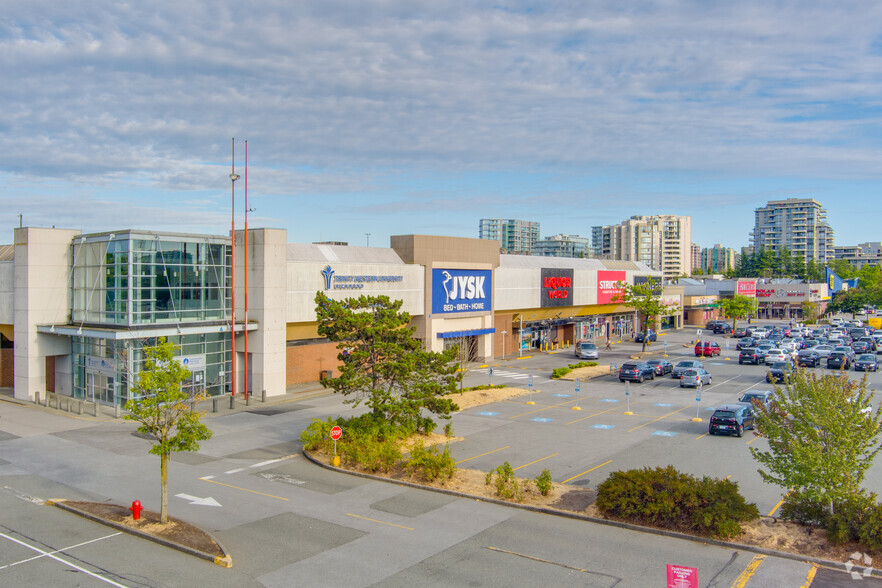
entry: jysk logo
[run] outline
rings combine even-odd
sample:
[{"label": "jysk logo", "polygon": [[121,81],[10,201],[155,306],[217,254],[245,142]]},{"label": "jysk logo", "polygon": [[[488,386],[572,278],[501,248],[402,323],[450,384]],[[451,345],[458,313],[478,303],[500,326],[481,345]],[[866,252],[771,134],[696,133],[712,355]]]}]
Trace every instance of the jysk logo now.
[{"label": "jysk logo", "polygon": [[325,281],[325,290],[331,290],[331,284],[332,278],[335,272],[329,264],[321,271],[321,275],[322,275]]},{"label": "jysk logo", "polygon": [[439,314],[457,312],[469,312],[480,311],[489,312],[491,308],[492,284],[492,272],[488,270],[474,270],[432,269],[432,313]]}]

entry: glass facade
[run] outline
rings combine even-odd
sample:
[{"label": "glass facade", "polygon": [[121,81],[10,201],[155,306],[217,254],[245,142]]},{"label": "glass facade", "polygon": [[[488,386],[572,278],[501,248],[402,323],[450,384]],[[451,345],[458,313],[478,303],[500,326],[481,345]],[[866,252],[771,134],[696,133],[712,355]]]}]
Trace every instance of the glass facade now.
[{"label": "glass facade", "polygon": [[[134,378],[143,368],[143,347],[155,344],[162,335],[176,346],[179,360],[186,361],[192,375],[184,388],[195,394],[215,395],[230,392],[225,374],[230,374],[230,340],[228,328],[217,329],[230,321],[231,263],[229,241],[221,237],[167,235],[142,232],[126,232],[83,236],[73,242],[71,324],[106,331],[106,336],[72,336],[72,389],[74,397],[109,404],[123,404],[133,398],[132,385]],[[138,335],[144,329],[150,329],[149,338]],[[191,332],[182,335],[179,330],[183,325]],[[201,327],[205,326],[205,333],[191,333]]]}]

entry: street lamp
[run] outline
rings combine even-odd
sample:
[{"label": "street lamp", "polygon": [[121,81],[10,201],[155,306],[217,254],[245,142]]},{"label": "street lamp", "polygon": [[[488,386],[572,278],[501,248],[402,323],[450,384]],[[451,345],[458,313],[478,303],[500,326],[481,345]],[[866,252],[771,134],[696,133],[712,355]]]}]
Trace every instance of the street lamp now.
[{"label": "street lamp", "polygon": [[235,173],[235,140],[233,137],[232,142],[232,167],[229,177],[231,181],[231,407],[234,400],[236,390],[235,347],[235,182],[241,177]]}]

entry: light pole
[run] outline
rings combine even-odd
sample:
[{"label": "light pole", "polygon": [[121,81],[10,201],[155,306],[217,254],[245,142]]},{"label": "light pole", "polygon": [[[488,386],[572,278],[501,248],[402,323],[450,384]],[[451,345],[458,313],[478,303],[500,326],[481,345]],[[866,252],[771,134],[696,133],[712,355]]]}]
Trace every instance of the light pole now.
[{"label": "light pole", "polygon": [[247,163],[248,159],[248,145],[246,139],[245,144],[245,193],[244,232],[244,321],[245,328],[244,335],[244,397],[247,405],[249,396],[249,386],[248,339],[248,211],[248,167]]},{"label": "light pole", "polygon": [[370,245],[370,239],[371,233],[365,233],[366,237],[366,246],[369,247]]},{"label": "light pole", "polygon": [[520,322],[519,334],[518,341],[518,356],[521,357],[522,353],[523,328],[523,315],[521,314],[519,318]]},{"label": "light pole", "polygon": [[232,142],[232,168],[229,176],[231,180],[231,407],[235,396],[236,386],[235,353],[235,182],[241,177],[235,171],[235,140],[233,137]]}]

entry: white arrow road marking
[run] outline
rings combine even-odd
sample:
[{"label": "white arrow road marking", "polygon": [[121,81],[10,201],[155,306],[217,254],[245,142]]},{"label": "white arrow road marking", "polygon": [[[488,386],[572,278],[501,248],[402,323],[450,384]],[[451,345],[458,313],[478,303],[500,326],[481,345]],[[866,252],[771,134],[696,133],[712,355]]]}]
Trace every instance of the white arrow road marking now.
[{"label": "white arrow road marking", "polygon": [[207,497],[203,498],[197,497],[187,494],[180,493],[175,495],[177,497],[189,501],[192,505],[213,506],[218,507],[223,506],[215,500],[215,499],[211,497]]}]

